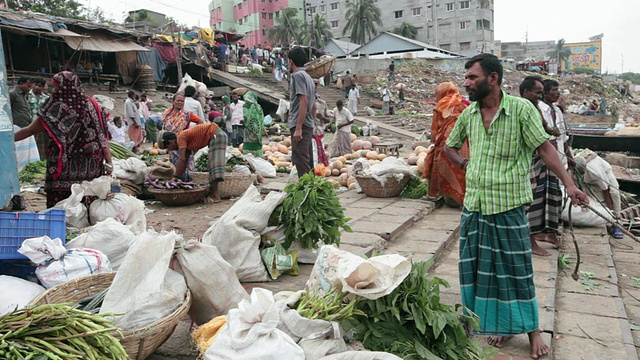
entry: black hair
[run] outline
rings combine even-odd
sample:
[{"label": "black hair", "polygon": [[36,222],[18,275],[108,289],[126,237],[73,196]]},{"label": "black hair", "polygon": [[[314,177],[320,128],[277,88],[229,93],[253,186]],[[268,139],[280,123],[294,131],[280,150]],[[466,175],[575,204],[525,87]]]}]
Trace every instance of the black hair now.
[{"label": "black hair", "polygon": [[308,61],[308,57],[306,52],[305,52],[303,48],[299,47],[295,47],[289,51],[288,57],[296,66],[297,67],[303,67],[306,62]]},{"label": "black hair", "polygon": [[186,86],[184,90],[184,95],[187,97],[192,97],[194,96],[196,92],[196,88],[194,86],[188,85],[190,86]]},{"label": "black hair", "polygon": [[341,100],[337,100],[336,105],[337,106],[343,106],[343,101]]},{"label": "black hair", "polygon": [[27,82],[32,81],[32,78],[25,76],[23,76],[18,79],[17,84],[19,84],[19,85]]},{"label": "black hair", "polygon": [[115,116],[113,119],[113,121],[114,123],[119,120],[121,120],[121,117],[119,116]]},{"label": "black hair", "polygon": [[503,69],[502,65],[499,60],[496,56],[492,54],[483,53],[474,56],[469,60],[465,64],[465,69],[471,68],[475,63],[479,63],[483,71],[484,75],[488,77],[491,73],[496,72],[498,75],[498,84],[502,84],[503,74]]},{"label": "black hair", "polygon": [[144,98],[142,97],[147,98],[147,94],[145,93],[146,94],[142,94],[141,93],[140,98]]},{"label": "black hair", "polygon": [[43,78],[41,77],[37,77],[30,80],[32,80],[32,83],[43,86],[46,84],[46,80]]},{"label": "black hair", "polygon": [[547,79],[543,81],[543,92],[547,92],[549,91],[554,87],[559,87],[559,83],[555,80],[551,79]]},{"label": "black hair", "polygon": [[163,135],[162,139],[161,139],[163,143],[163,148],[166,148],[169,142],[177,139],[177,137],[176,133],[172,132],[164,132]]},{"label": "black hair", "polygon": [[183,96],[184,98],[184,94],[180,93],[175,93],[172,98],[173,101],[175,101],[177,96]]},{"label": "black hair", "polygon": [[528,90],[532,90],[536,83],[537,82],[543,83],[543,80],[541,76],[537,75],[532,75],[525,77],[519,87],[520,96],[523,96],[525,91]]},{"label": "black hair", "polygon": [[128,90],[127,92],[127,96],[130,97],[131,97],[136,93],[132,90]]}]

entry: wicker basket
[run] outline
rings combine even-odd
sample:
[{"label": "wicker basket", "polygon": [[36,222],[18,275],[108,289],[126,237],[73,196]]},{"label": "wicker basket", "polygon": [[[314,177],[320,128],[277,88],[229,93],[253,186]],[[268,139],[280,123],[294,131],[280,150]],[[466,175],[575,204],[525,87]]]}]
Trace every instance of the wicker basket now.
[{"label": "wicker basket", "polygon": [[370,176],[358,175],[355,178],[362,189],[364,194],[370,197],[384,198],[391,197],[395,197],[399,196],[408,183],[410,177],[406,175],[399,181],[394,176],[388,176],[384,186],[377,180]]},{"label": "wicker basket", "polygon": [[149,192],[154,195],[157,200],[168,206],[183,206],[192,204],[204,198],[208,193],[209,189],[209,185],[199,185],[195,188],[190,190],[186,189],[162,189],[148,188]]},{"label": "wicker basket", "polygon": [[[120,341],[129,356],[133,360],[142,360],[148,357],[170,337],[178,323],[186,316],[191,304],[191,293],[187,290],[184,303],[170,314],[144,327],[123,331],[123,336]],[[31,305],[37,305],[72,302],[76,303],[102,291],[111,285],[116,273],[103,273],[79,278],[56,286],[44,292],[32,300]],[[113,335],[120,338],[115,332]]]},{"label": "wicker basket", "polygon": [[[249,175],[234,173],[224,173],[224,181],[218,183],[219,194],[222,199],[240,196],[252,185],[255,179],[255,175],[251,174]],[[191,180],[197,184],[209,184],[209,175],[205,172],[190,172]]]},{"label": "wicker basket", "polygon": [[335,58],[333,57],[324,57],[315,60],[305,64],[305,70],[309,75],[312,79],[318,79],[324,76],[331,71]]}]

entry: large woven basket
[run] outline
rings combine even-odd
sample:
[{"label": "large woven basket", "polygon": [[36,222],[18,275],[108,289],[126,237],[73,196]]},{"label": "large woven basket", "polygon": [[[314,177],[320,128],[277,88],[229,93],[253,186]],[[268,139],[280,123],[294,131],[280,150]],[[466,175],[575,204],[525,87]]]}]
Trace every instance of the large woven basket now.
[{"label": "large woven basket", "polygon": [[410,177],[406,175],[399,181],[394,176],[388,176],[384,185],[384,186],[376,179],[367,175],[355,175],[356,180],[362,189],[364,194],[370,197],[384,198],[391,197],[395,197],[399,196],[408,183]]},{"label": "large woven basket", "polygon": [[184,206],[192,204],[204,198],[209,192],[209,185],[199,185],[195,188],[190,190],[186,189],[162,189],[148,188],[149,192],[154,195],[157,200],[168,206]]},{"label": "large woven basket", "polygon": [[[122,332],[123,337],[115,333],[113,335],[118,338],[132,360],[142,360],[148,357],[170,337],[178,323],[183,319],[188,312],[192,299],[188,289],[183,304],[176,309],[170,314],[146,326]],[[63,303],[77,303],[108,288],[112,284],[116,272],[86,276],[61,284],[49,289],[32,300],[31,305],[37,305]]]},{"label": "large woven basket", "polygon": [[[224,181],[218,183],[220,198],[228,198],[240,196],[252,185],[255,179],[255,175],[251,174],[249,175],[234,173],[224,173]],[[191,180],[197,184],[209,184],[209,175],[205,172],[190,172]]]}]

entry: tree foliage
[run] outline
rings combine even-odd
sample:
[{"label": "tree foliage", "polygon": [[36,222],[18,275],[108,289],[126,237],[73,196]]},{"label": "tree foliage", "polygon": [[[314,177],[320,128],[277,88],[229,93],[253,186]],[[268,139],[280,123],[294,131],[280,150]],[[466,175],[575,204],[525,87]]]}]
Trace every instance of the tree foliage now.
[{"label": "tree foliage", "polygon": [[295,8],[286,8],[288,9],[283,9],[281,15],[278,20],[268,32],[268,37],[272,42],[273,45],[287,45],[293,43],[293,42],[300,43],[304,37],[304,26],[301,20],[297,18],[297,14],[298,10]]},{"label": "tree foliage", "polygon": [[345,16],[346,19],[348,19],[346,25],[343,30],[343,36],[350,32],[350,41],[359,44],[363,44],[377,34],[377,27],[383,26],[381,18],[381,12],[374,1],[375,0],[360,0],[358,1],[351,1],[347,3],[347,10]]},{"label": "tree foliage", "polygon": [[566,63],[568,61],[571,54],[571,49],[566,47],[565,46],[565,39],[561,37],[557,42],[555,47],[553,51],[547,53],[547,55],[554,59],[558,61],[559,68],[563,61]]},{"label": "tree foliage", "polygon": [[315,14],[312,20],[312,23],[310,27],[311,31],[307,30],[305,31],[303,43],[306,44],[310,43],[312,47],[321,48],[326,44],[327,40],[333,38],[330,25],[324,16],[318,15],[320,14]]},{"label": "tree foliage", "polygon": [[400,26],[393,29],[393,33],[411,39],[415,39],[417,35],[417,29],[412,24],[405,22],[403,22]]},{"label": "tree foliage", "polygon": [[627,80],[632,82],[633,84],[640,85],[640,73],[627,72],[622,74],[618,77],[621,79]]},{"label": "tree foliage", "polygon": [[7,0],[8,8],[14,10],[22,10],[42,13],[55,16],[80,19],[86,19],[85,9],[80,3],[74,0]]}]

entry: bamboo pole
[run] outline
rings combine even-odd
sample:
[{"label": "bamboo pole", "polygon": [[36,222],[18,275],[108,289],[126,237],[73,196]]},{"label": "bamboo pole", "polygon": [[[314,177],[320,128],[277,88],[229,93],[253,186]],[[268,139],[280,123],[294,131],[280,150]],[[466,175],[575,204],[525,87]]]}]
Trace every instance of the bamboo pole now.
[{"label": "bamboo pole", "polygon": [[180,43],[180,52],[178,49],[178,42],[179,40],[181,44],[181,33],[178,33],[178,39],[176,39],[174,27],[174,23],[172,21],[171,26],[171,31],[173,42],[173,46],[176,58],[176,62],[178,75],[178,85],[179,87],[182,82],[183,76],[181,62],[181,49],[182,47]]},{"label": "bamboo pole", "polygon": [[6,32],[7,38],[7,47],[9,60],[10,66],[10,72],[13,77],[15,75],[14,62],[13,62],[11,46],[10,41],[10,33],[8,32]]}]

